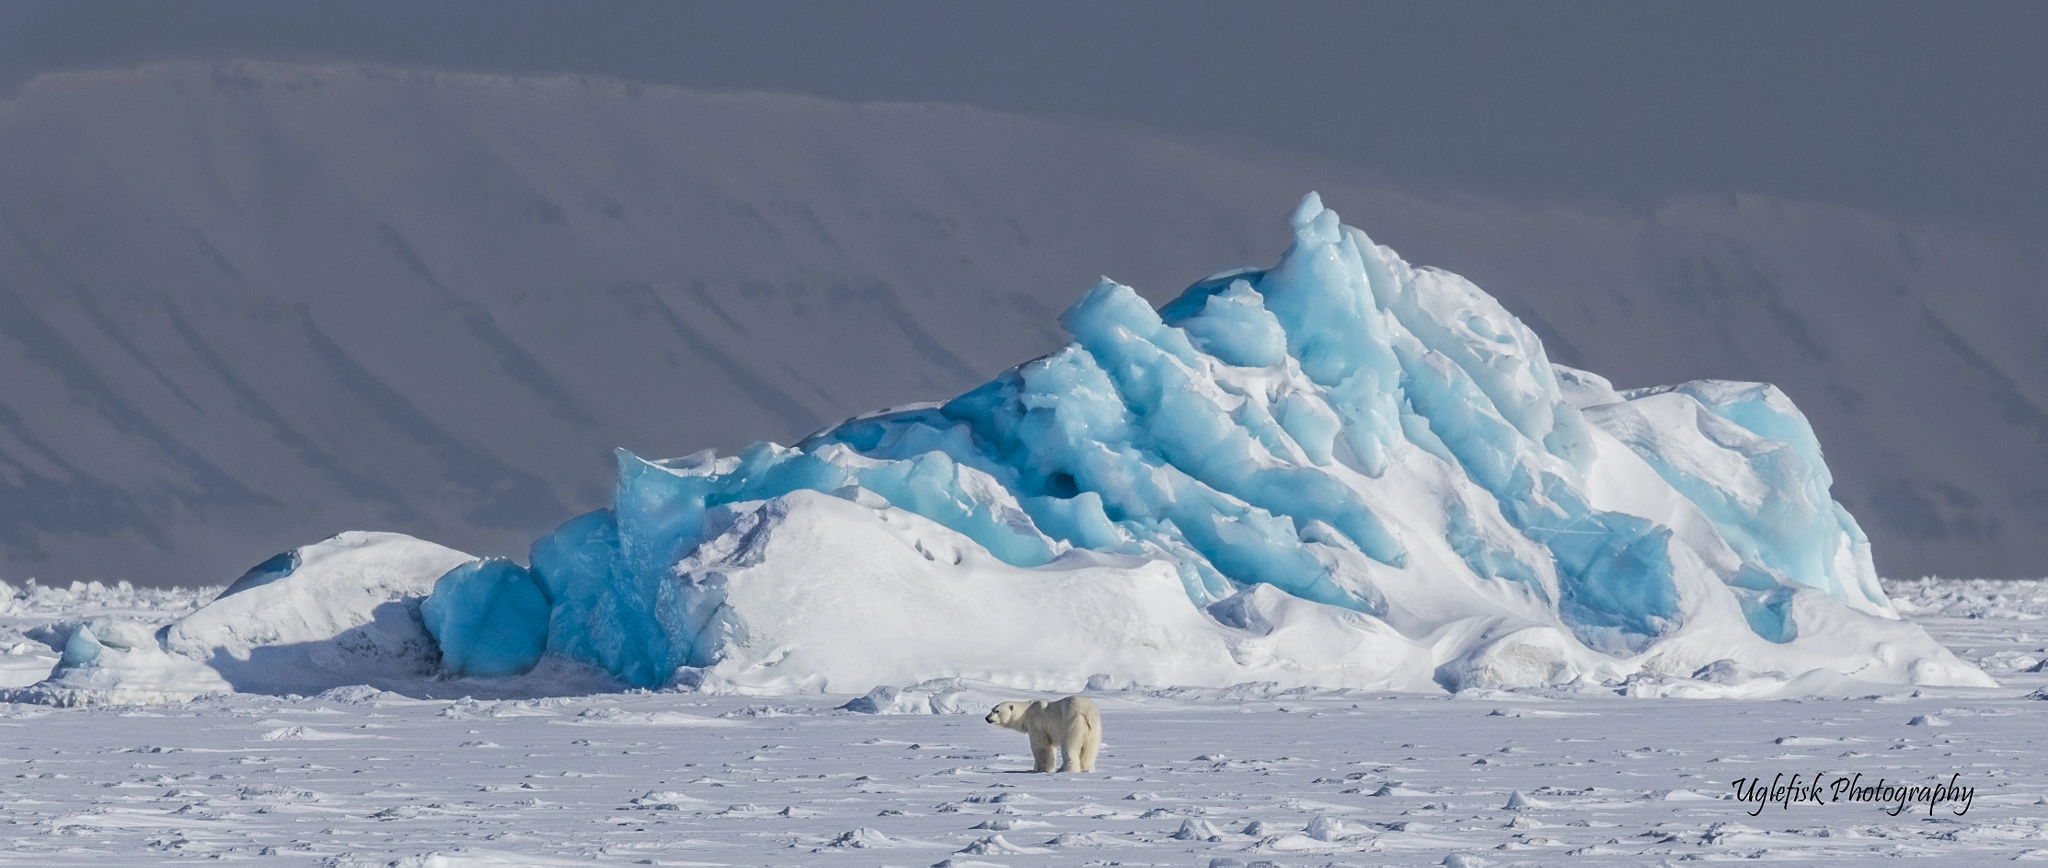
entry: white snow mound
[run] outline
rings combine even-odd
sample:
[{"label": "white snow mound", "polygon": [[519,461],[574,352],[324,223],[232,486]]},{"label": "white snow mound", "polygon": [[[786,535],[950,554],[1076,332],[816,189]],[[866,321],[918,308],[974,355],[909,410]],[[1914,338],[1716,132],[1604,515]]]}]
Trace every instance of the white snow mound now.
[{"label": "white snow mound", "polygon": [[344,685],[416,682],[434,674],[435,646],[421,624],[417,608],[441,575],[473,557],[436,544],[396,533],[348,532],[278,556],[253,569],[207,605],[163,627],[127,620],[99,617],[72,628],[59,663],[45,681],[16,692],[16,699],[61,704],[137,704],[187,700],[201,695],[230,692],[312,693]]},{"label": "white snow mound", "polygon": [[874,508],[816,492],[797,491],[772,500],[734,505],[737,518],[725,533],[700,547],[677,567],[678,577],[716,600],[699,632],[719,661],[683,675],[706,690],[770,693],[801,691],[863,693],[879,686],[958,678],[1029,690],[1078,692],[1097,674],[1147,685],[1227,686],[1251,681],[1404,690],[1434,690],[1430,652],[1367,615],[1302,601],[1260,586],[1246,591],[1238,604],[1258,629],[1234,629],[1188,604],[1171,563],[1074,551],[1043,567],[1027,569],[1003,564],[964,536],[915,514],[892,508]]}]

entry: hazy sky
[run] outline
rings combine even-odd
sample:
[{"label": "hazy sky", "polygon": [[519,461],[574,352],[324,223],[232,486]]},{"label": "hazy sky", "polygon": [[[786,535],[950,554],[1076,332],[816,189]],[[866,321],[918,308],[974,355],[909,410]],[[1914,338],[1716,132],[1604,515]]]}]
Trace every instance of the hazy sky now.
[{"label": "hazy sky", "polygon": [[1136,124],[1183,136],[1236,138],[1421,180],[1438,180],[1497,193],[1650,201],[1672,192],[1741,190],[1844,203],[1902,215],[1954,216],[2040,238],[2048,228],[2048,2],[1557,3],[841,2],[692,3],[394,2],[0,0],[0,93],[43,69],[129,63],[163,57],[337,58],[516,72],[573,71],[697,87],[810,93],[838,99],[960,102],[1013,112]]}]

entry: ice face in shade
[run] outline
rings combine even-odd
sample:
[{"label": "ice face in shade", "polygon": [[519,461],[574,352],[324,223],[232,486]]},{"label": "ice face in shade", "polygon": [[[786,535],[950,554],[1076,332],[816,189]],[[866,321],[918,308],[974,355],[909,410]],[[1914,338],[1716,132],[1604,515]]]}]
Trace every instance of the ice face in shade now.
[{"label": "ice face in shade", "polygon": [[503,559],[493,558],[465,563],[441,577],[421,609],[422,621],[442,652],[441,670],[451,675],[493,677],[523,674],[533,668],[545,649],[551,608],[547,597],[529,570]]}]

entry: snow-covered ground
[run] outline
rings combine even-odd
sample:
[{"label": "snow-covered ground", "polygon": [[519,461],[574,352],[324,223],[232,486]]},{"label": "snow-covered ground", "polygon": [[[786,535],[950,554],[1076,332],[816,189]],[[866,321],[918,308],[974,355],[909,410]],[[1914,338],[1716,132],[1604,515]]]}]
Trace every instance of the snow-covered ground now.
[{"label": "snow-covered ground", "polygon": [[[2048,653],[2048,583],[1924,580],[1886,584],[1893,603],[1961,656],[2000,679],[2000,689],[1924,689],[1853,698],[1758,701],[1654,700],[1598,694],[1468,691],[1454,695],[1262,690],[1097,692],[1108,732],[1099,774],[1031,775],[1024,738],[981,722],[985,703],[1019,694],[967,684],[872,698],[891,710],[954,710],[945,714],[867,714],[838,709],[849,696],[755,698],[648,692],[505,701],[421,700],[354,687],[306,698],[245,694],[149,708],[0,705],[1,863],[132,864],[223,858],[286,864],[1021,864],[1535,864],[1751,857],[1842,865],[1882,855],[1977,861],[2048,857],[2048,763],[2036,666]],[[37,627],[104,614],[169,622],[215,591],[0,588],[0,669],[12,685],[33,682],[57,659]],[[1974,787],[1968,809],[1842,802],[1763,807],[1734,799],[1732,780],[1781,774]]]},{"label": "snow-covered ground", "polygon": [[47,587],[31,582],[20,588],[0,581],[0,688],[21,688],[45,679],[58,661],[68,630],[54,628],[98,617],[123,618],[146,622],[167,622],[192,613],[221,593],[221,587],[152,589],[131,587],[126,581],[110,587],[97,582],[71,584],[67,587]]}]

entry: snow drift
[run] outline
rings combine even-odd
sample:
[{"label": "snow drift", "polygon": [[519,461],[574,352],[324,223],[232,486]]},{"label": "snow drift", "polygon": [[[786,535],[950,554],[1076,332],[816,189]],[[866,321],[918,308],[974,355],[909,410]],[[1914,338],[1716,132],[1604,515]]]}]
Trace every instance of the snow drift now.
[{"label": "snow drift", "polygon": [[[443,553],[410,561],[423,604],[404,610],[430,635],[443,676],[507,677],[548,661],[586,666],[630,686],[843,693],[959,677],[1024,689],[1071,690],[1103,685],[1275,685],[1412,689],[1626,684],[1633,693],[1686,693],[1660,684],[1747,685],[1717,695],[1754,695],[1811,673],[1888,684],[1986,685],[1991,681],[1897,616],[1877,582],[1864,533],[1830,494],[1831,478],[1806,418],[1771,385],[1711,381],[1620,393],[1598,376],[1552,364],[1535,336],[1488,295],[1457,275],[1409,265],[1310,197],[1290,216],[1295,240],[1275,268],[1210,277],[1160,309],[1106,278],[1060,318],[1074,342],[949,401],[858,416],[787,447],[761,442],[736,455],[648,461],[621,450],[614,505],[569,520],[533,545],[527,565]],[[269,585],[248,579],[158,637],[164,653],[230,668],[266,648],[305,642],[300,632],[230,630],[224,607]],[[342,625],[310,610],[362,595],[330,588],[279,600],[269,618]],[[321,587],[303,564],[286,572],[304,588]],[[67,657],[54,682],[92,669]]]}]

